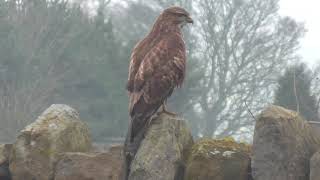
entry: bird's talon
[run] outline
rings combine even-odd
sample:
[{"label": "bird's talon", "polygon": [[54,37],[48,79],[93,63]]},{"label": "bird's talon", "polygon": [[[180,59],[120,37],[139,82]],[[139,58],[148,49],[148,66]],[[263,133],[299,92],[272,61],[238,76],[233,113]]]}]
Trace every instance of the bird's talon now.
[{"label": "bird's talon", "polygon": [[163,113],[173,116],[177,116],[177,114],[172,112],[167,111],[163,111]]}]

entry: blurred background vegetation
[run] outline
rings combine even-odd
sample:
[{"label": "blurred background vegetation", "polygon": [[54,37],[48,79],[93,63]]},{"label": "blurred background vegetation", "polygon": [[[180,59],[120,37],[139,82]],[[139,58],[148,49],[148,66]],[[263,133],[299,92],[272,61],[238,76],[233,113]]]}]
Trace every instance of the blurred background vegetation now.
[{"label": "blurred background vegetation", "polygon": [[304,116],[309,120],[318,121],[319,111],[319,98],[320,88],[318,79],[319,65],[310,71],[306,65],[299,64],[301,59],[297,54],[299,43],[305,32],[304,25],[289,17],[281,17],[278,13],[278,0],[121,0],[72,0],[0,0],[0,141],[13,141],[18,131],[31,122],[52,103],[62,103],[70,105],[79,111],[82,120],[88,123],[95,141],[105,142],[110,138],[117,138],[125,136],[129,119],[127,111],[128,98],[125,88],[129,59],[132,48],[148,31],[155,19],[163,9],[171,5],[178,5],[188,9],[197,23],[184,29],[184,35],[188,50],[188,66],[186,82],[182,88],[176,91],[170,101],[170,107],[183,116],[188,122],[196,137],[207,136],[211,137],[234,136],[241,139],[250,140],[253,133],[254,118],[249,112],[256,114],[263,108],[273,103],[295,110],[299,107],[302,114],[308,108],[312,113]]}]

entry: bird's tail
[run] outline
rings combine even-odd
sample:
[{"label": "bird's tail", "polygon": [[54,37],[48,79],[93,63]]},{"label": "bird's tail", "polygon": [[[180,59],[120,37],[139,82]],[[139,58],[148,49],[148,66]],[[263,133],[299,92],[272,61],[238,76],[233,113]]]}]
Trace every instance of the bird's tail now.
[{"label": "bird's tail", "polygon": [[[161,105],[161,103],[151,104],[146,103],[143,97],[138,96],[134,98],[131,95],[130,102],[130,113],[131,119],[129,127],[124,146],[124,167],[123,180],[128,180],[130,169],[131,163],[135,157],[140,145],[144,138],[146,132],[150,123],[150,120],[152,116],[156,113],[158,109]],[[138,101],[134,99],[138,97]]]},{"label": "bird's tail", "polygon": [[[140,145],[144,138],[144,136],[147,130],[147,123],[150,118],[148,117],[141,119],[143,117],[133,117],[131,121],[128,131],[125,141],[124,146],[124,155],[123,176],[123,180],[128,180],[129,175],[130,171],[130,167],[133,160],[140,146]],[[133,122],[139,122],[139,124],[135,123]]]}]

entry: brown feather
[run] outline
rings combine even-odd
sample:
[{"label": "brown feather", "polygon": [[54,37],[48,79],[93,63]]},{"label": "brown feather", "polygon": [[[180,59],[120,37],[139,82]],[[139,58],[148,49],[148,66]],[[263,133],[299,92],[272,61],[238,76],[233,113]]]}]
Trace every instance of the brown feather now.
[{"label": "brown feather", "polygon": [[134,47],[130,60],[128,80],[126,87],[128,91],[129,99],[129,113],[131,120],[125,144],[124,153],[125,151],[125,172],[124,179],[127,179],[130,171],[130,164],[136,153],[146,131],[151,117],[167,99],[171,95],[175,88],[181,86],[185,77],[186,61],[186,53],[184,41],[183,42],[180,26],[181,22],[181,17],[184,16],[190,20],[189,13],[180,7],[172,7],[165,10],[157,19],[149,34]]},{"label": "brown feather", "polygon": [[139,67],[135,75],[133,91],[129,92],[130,100],[130,104],[129,111],[132,116],[134,113],[133,108],[140,98],[143,97],[146,103],[151,105],[154,104],[162,104],[168,96],[169,92],[173,90],[176,87],[181,85],[183,81],[185,73],[185,49],[184,44],[179,34],[172,34],[174,35],[169,35],[157,44],[150,52],[146,54]]}]

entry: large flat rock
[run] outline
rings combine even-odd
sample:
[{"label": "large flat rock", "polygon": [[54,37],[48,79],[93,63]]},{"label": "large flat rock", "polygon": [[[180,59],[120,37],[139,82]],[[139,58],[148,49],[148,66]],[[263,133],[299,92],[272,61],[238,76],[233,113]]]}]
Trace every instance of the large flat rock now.
[{"label": "large flat rock", "polygon": [[60,158],[56,166],[55,171],[55,176],[54,180],[113,180],[119,180],[119,176],[121,171],[122,160],[120,158],[120,151],[118,152],[88,153],[64,153]]}]

